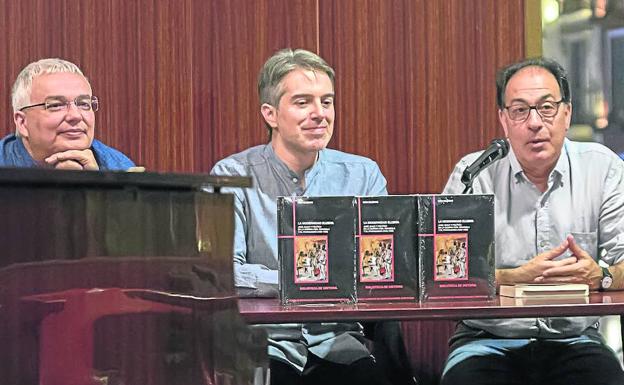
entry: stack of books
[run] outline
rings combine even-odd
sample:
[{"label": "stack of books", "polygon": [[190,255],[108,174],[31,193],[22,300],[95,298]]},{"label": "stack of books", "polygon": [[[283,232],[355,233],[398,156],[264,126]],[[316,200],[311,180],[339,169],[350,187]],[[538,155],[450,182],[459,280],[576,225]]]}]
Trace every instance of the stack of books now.
[{"label": "stack of books", "polygon": [[586,284],[577,284],[568,283],[564,284],[526,284],[504,285],[500,285],[499,291],[501,296],[518,298],[555,297],[553,296],[564,297],[569,297],[588,296],[589,292],[589,286]]},{"label": "stack of books", "polygon": [[519,305],[523,306],[530,305],[543,305],[579,303],[577,304],[588,303],[589,287],[587,284],[577,284],[568,283],[564,284],[527,284],[505,285],[500,285],[499,289],[501,305]]},{"label": "stack of books", "polygon": [[323,302],[410,301],[447,300],[470,298],[487,299],[495,296],[494,271],[494,195],[409,195],[353,197],[279,197],[277,203],[280,298],[283,304],[305,302]]}]

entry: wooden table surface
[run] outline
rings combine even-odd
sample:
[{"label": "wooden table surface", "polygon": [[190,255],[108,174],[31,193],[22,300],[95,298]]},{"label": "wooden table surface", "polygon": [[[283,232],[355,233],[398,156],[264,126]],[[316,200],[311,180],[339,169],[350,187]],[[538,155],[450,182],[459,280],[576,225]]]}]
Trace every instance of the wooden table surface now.
[{"label": "wooden table surface", "polygon": [[242,316],[248,323],[281,323],[298,322],[388,320],[455,320],[469,318],[503,318],[575,316],[624,314],[624,291],[615,291],[611,292],[591,292],[588,297],[576,298],[520,299],[500,297],[490,300],[465,300],[450,302],[405,302],[342,304],[312,304],[280,305],[278,299],[243,298],[239,300],[239,309]]}]

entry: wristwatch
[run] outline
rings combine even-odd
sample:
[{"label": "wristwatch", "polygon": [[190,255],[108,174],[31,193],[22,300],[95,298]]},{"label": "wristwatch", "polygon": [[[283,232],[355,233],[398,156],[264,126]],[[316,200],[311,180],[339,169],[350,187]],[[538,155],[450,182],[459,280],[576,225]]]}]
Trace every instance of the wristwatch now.
[{"label": "wristwatch", "polygon": [[605,267],[601,267],[603,275],[603,276],[600,283],[600,290],[604,290],[609,289],[612,285],[613,281],[613,277],[608,268]]}]

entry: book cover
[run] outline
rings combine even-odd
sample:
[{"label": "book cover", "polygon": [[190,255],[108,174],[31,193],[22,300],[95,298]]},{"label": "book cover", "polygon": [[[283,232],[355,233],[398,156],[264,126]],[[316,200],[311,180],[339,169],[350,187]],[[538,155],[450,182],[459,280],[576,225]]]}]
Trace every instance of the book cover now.
[{"label": "book cover", "polygon": [[500,295],[505,297],[524,298],[535,298],[542,297],[546,298],[557,297],[581,297],[589,295],[589,286],[586,284],[579,284],[569,283],[567,284],[527,284],[505,285],[500,285],[499,290]]},{"label": "book cover", "polygon": [[495,297],[494,200],[494,196],[490,194],[478,195],[417,195],[419,275],[420,300],[489,299]]},{"label": "book cover", "polygon": [[355,283],[355,248],[356,202],[355,197],[278,197],[277,205],[278,227],[279,281],[279,291],[282,304],[309,302],[356,302]]},{"label": "book cover", "polygon": [[377,196],[373,197],[357,197],[358,218],[356,239],[357,251],[357,299],[362,302],[373,301],[418,300],[417,260],[416,255],[416,212],[414,196]]}]

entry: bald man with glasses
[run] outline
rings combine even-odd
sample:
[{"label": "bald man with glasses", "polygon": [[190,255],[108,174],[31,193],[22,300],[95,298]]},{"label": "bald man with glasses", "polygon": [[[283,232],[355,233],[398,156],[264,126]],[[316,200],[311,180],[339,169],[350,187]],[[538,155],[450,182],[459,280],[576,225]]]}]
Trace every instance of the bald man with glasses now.
[{"label": "bald man with glasses", "polygon": [[26,66],[17,77],[12,92],[12,101],[16,131],[0,140],[0,167],[40,167],[81,170],[127,170],[134,167],[134,163],[122,153],[94,139],[95,127],[95,113],[99,107],[99,101],[92,93],[90,84],[79,68],[73,63],[60,59],[43,59]]}]

